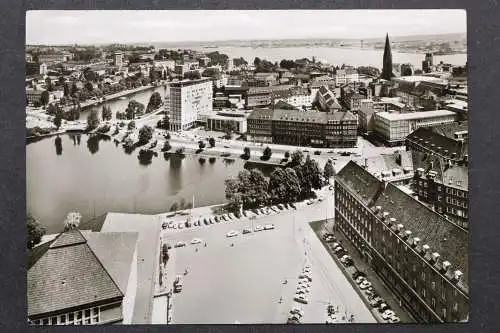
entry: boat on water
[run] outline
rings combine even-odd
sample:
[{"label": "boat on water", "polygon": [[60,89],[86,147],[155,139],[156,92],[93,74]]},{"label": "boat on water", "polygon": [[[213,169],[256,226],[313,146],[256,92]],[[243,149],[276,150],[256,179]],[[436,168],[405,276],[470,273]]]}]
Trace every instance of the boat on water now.
[{"label": "boat on water", "polygon": [[216,48],[219,46],[215,45],[210,45],[208,46],[203,47],[205,48]]},{"label": "boat on water", "polygon": [[117,99],[122,100],[124,100],[128,98],[126,96],[122,96]]}]

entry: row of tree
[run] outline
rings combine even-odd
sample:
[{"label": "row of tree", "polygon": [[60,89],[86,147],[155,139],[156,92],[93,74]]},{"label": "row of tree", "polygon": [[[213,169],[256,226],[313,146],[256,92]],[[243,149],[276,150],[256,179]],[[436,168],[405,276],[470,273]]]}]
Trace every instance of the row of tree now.
[{"label": "row of tree", "polygon": [[[251,209],[272,204],[287,203],[305,199],[314,196],[313,189],[320,189],[323,184],[323,172],[316,161],[307,156],[305,160],[302,151],[297,151],[292,154],[290,161],[285,169],[278,167],[271,174],[268,180],[259,169],[245,170],[241,171],[236,178],[230,178],[225,181],[225,192],[228,203],[227,207],[230,211],[239,212],[240,208],[245,209]],[[324,176],[328,179],[333,169],[330,160],[325,167],[325,171]]]}]

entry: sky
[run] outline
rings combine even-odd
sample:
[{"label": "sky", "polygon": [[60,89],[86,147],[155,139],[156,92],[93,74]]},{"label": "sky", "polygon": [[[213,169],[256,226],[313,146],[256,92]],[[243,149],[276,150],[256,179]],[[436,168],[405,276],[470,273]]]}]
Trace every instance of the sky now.
[{"label": "sky", "polygon": [[462,10],[299,10],[211,11],[200,10],[194,11],[106,11],[102,10],[88,11],[45,11],[29,11],[26,15],[26,44],[73,44],[155,42],[165,42],[270,39],[311,38],[354,39],[383,38],[387,32],[391,36],[425,35],[466,32],[466,12]]}]

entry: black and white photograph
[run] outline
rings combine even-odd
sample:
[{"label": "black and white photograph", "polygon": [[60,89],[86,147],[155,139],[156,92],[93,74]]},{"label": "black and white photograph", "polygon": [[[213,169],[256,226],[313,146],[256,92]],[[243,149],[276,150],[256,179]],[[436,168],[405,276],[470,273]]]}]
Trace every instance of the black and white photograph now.
[{"label": "black and white photograph", "polygon": [[27,325],[178,324],[413,324],[465,323],[469,321],[469,243],[467,11],[456,9],[366,10],[34,10],[26,12],[25,87],[26,141]]}]

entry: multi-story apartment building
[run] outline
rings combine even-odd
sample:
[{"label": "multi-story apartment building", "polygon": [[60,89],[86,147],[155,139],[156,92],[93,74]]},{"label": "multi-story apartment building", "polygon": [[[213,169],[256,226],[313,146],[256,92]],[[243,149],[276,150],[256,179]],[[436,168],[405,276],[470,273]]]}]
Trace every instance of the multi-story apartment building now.
[{"label": "multi-story apartment building", "polygon": [[298,87],[290,90],[285,94],[281,96],[277,96],[273,95],[273,103],[275,104],[280,101],[282,101],[295,107],[296,108],[310,108],[312,104],[312,98],[311,94],[308,89]]},{"label": "multi-story apartment building", "polygon": [[397,297],[399,301],[418,321],[427,323],[440,322],[459,322],[468,320],[469,297],[468,282],[468,234],[466,230],[454,224],[416,200],[391,183],[379,179],[351,160],[335,177],[335,220],[334,229],[341,231],[353,244],[380,277]]},{"label": "multi-story apartment building", "polygon": [[412,190],[419,200],[428,204],[438,213],[446,217],[447,219],[461,227],[468,228],[468,160],[454,161],[433,154],[413,151],[412,153],[414,157],[414,165],[416,169],[412,184]]},{"label": "multi-story apartment building", "polygon": [[342,107],[335,96],[334,92],[333,92],[325,86],[321,86],[318,91],[315,97],[315,101],[318,105],[321,110],[325,112],[334,112],[341,111]]},{"label": "multi-story apartment building", "polygon": [[404,104],[399,101],[399,98],[379,97],[363,99],[362,98],[359,102],[358,120],[359,130],[363,133],[371,134],[374,129],[374,125],[373,114],[382,111],[387,112],[391,111],[396,112],[401,112],[404,108]]},{"label": "multi-story apartment building", "polygon": [[133,316],[137,287],[137,245],[138,233],[125,232],[98,232],[71,230],[61,234],[47,246],[40,245],[45,252],[36,260],[32,260],[28,269],[27,285],[28,303],[28,320],[31,325],[85,325],[108,324],[131,324]]},{"label": "multi-story apartment building", "polygon": [[113,53],[113,65],[116,66],[117,66],[120,70],[123,65],[123,53],[121,52],[117,52]]},{"label": "multi-story apartment building", "polygon": [[65,62],[69,60],[69,56],[66,54],[62,53],[60,54],[43,54],[38,56],[38,62],[39,64],[46,63],[47,65],[61,63],[61,62]]},{"label": "multi-story apartment building", "polygon": [[448,163],[456,163],[468,158],[468,124],[465,122],[454,122],[449,124],[441,126],[425,127],[418,128],[407,136],[405,142],[407,150],[424,152],[430,155],[438,156]]},{"label": "multi-story apartment building", "polygon": [[175,131],[179,131],[186,130],[195,126],[199,113],[206,113],[213,110],[213,96],[212,81],[208,78],[202,78],[204,79],[192,80],[186,80],[170,83],[170,130]]},{"label": "multi-story apartment building", "polygon": [[433,111],[401,113],[381,112],[376,113],[373,115],[374,121],[374,133],[391,146],[403,144],[407,136],[416,129],[422,127],[438,126],[441,125],[454,122],[456,119],[456,113],[446,110],[437,110]]},{"label": "multi-story apartment building", "polygon": [[335,78],[336,85],[342,85],[347,84],[353,82],[358,82],[359,80],[359,75],[356,69],[347,67],[349,68],[340,69],[336,71]]},{"label": "multi-story apartment building", "polygon": [[248,118],[248,129],[247,136],[248,140],[253,141],[271,143],[297,145],[308,145],[322,147],[354,147],[357,142],[357,118],[349,112],[339,112],[332,114],[328,114],[323,112],[276,109],[255,109]]}]

